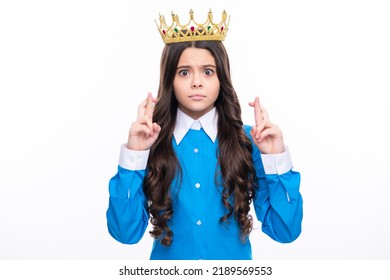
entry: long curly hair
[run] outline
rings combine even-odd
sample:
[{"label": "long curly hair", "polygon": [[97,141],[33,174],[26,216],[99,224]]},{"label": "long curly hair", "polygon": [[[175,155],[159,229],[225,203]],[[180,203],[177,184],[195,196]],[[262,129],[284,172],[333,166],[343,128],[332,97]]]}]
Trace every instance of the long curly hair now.
[{"label": "long curly hair", "polygon": [[[237,95],[232,85],[229,59],[224,45],[218,41],[196,41],[171,44],[165,46],[163,50],[160,65],[160,80],[158,94],[158,100],[153,111],[153,121],[157,122],[161,127],[160,135],[151,148],[147,168],[147,174],[144,179],[144,191],[148,200],[148,209],[153,227],[149,234],[159,240],[163,246],[171,246],[173,234],[167,223],[173,214],[172,200],[170,195],[171,185],[175,176],[182,177],[182,171],[172,145],[173,135],[176,119],[178,103],[173,91],[173,82],[177,69],[178,62],[181,54],[186,48],[193,47],[209,50],[215,59],[218,77],[220,82],[220,92],[215,104],[218,115],[218,138],[219,146],[217,154],[220,173],[222,180],[222,186],[221,201],[226,208],[226,214],[220,218],[220,222],[228,222],[232,215],[238,223],[240,230],[240,238],[244,242],[251,231],[253,226],[252,218],[249,212],[251,203],[254,197],[257,186],[256,175],[252,159],[252,145],[244,130],[241,115],[241,109]],[[233,206],[229,201],[235,202]]]}]

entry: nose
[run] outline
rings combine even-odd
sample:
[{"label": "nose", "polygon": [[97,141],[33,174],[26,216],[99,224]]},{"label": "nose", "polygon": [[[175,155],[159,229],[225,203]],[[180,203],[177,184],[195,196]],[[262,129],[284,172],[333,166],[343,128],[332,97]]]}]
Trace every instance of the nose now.
[{"label": "nose", "polygon": [[192,86],[193,89],[202,88],[203,88],[203,85],[201,84],[193,83]]},{"label": "nose", "polygon": [[192,82],[191,88],[195,89],[199,88],[203,88],[203,84],[201,80],[201,78],[199,74],[195,74],[194,77],[193,81]]}]

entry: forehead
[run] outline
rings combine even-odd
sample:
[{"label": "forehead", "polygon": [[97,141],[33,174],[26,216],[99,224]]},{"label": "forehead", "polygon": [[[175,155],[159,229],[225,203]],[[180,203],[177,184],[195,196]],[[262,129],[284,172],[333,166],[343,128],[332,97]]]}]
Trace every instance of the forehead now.
[{"label": "forehead", "polygon": [[189,47],[184,50],[181,55],[179,59],[179,65],[201,65],[210,64],[215,65],[215,60],[212,54],[209,50],[201,48],[199,48]]}]

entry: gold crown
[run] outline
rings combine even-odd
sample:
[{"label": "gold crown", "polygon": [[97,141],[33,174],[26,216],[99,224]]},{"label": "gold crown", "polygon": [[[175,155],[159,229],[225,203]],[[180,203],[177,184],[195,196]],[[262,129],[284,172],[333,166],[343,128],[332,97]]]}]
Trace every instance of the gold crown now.
[{"label": "gold crown", "polygon": [[190,15],[190,19],[187,24],[183,25],[180,24],[178,15],[177,15],[172,12],[172,23],[169,27],[166,23],[164,16],[160,15],[159,19],[160,21],[160,26],[156,23],[164,43],[167,44],[182,42],[194,41],[207,40],[215,40],[224,41],[227,32],[230,20],[230,15],[228,18],[226,11],[223,11],[221,20],[219,23],[215,23],[212,21],[213,15],[209,9],[207,20],[203,24],[197,23],[194,19],[194,13],[191,8],[189,15]]}]

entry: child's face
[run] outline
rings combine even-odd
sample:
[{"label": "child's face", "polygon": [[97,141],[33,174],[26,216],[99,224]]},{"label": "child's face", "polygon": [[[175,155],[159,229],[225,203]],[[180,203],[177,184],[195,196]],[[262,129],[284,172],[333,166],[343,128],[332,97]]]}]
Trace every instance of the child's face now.
[{"label": "child's face", "polygon": [[173,83],[173,87],[176,99],[178,100],[179,108],[185,113],[194,119],[197,119],[212,109],[219,94],[220,84],[216,71],[216,65],[215,60],[210,51],[203,49],[190,47],[184,50],[181,54]]}]

